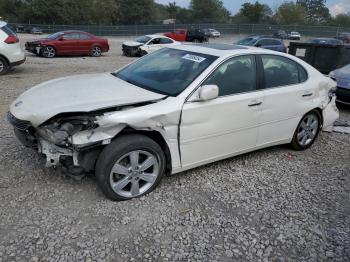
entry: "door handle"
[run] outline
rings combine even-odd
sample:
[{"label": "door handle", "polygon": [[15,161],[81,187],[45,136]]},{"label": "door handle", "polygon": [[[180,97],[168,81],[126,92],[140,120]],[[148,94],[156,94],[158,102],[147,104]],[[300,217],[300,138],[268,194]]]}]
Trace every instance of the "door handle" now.
[{"label": "door handle", "polygon": [[262,104],[262,102],[253,102],[253,103],[248,105],[249,107],[258,106]]},{"label": "door handle", "polygon": [[313,95],[313,93],[305,93],[307,94],[303,94],[302,97],[309,97]]}]

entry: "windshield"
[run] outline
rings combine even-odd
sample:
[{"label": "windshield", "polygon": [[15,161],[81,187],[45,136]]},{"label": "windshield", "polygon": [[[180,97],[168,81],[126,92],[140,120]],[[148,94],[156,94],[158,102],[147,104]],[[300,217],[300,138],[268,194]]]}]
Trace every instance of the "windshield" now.
[{"label": "windshield", "polygon": [[342,43],[338,40],[334,39],[312,39],[308,42],[318,44],[324,44],[337,45]]},{"label": "windshield", "polygon": [[48,36],[47,35],[47,39],[52,39],[50,40],[56,39],[60,36],[64,34],[62,32],[58,32],[53,34],[52,34]]},{"label": "windshield", "polygon": [[151,38],[147,36],[142,36],[137,38],[136,37],[135,42],[143,43],[144,44],[148,42]]},{"label": "windshield", "polygon": [[179,94],[213,62],[218,57],[209,55],[180,50],[165,48],[144,57],[129,65],[113,75],[125,81],[148,90],[159,93],[171,96],[175,96]]},{"label": "windshield", "polygon": [[250,46],[255,45],[253,44],[257,41],[255,40],[257,39],[249,37],[238,41],[237,44],[240,45],[245,45]]}]

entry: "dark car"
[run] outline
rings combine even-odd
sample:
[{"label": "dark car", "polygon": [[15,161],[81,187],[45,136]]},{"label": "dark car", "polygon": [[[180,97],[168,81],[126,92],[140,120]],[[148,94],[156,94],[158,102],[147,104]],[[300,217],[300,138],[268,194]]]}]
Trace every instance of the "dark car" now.
[{"label": "dark car", "polygon": [[332,45],[334,46],[339,45],[343,45],[343,42],[341,40],[332,38],[313,38],[309,40],[308,43],[323,45]]},{"label": "dark car", "polygon": [[193,29],[189,30],[185,29],[177,29],[173,32],[165,32],[164,35],[174,40],[181,42],[187,41],[188,42],[196,42],[200,43],[204,42],[208,42],[209,37],[205,34],[204,30],[198,29]]},{"label": "dark car", "polygon": [[347,65],[341,68],[335,70],[329,73],[329,76],[337,82],[337,88],[336,93],[338,102],[348,104],[350,105],[350,64]]},{"label": "dark car", "polygon": [[343,32],[339,34],[336,38],[337,39],[341,40],[343,43],[350,44],[350,33]]},{"label": "dark car", "polygon": [[259,47],[272,50],[281,52],[286,53],[286,47],[282,39],[278,39],[267,36],[250,36],[248,37],[238,41],[236,44],[240,45],[251,46]]},{"label": "dark car", "polygon": [[277,38],[286,39],[288,38],[288,34],[283,30],[279,30],[272,35]]},{"label": "dark car", "polygon": [[107,39],[97,37],[89,33],[81,31],[62,31],[48,36],[47,38],[33,41],[29,42],[26,42],[25,47],[26,50],[35,54],[43,56],[49,58],[55,57],[57,55],[90,55],[96,57],[101,56],[103,52],[109,52],[109,46]]},{"label": "dark car", "polygon": [[32,27],[29,31],[29,33],[34,34],[43,34],[43,32],[41,28],[37,27]]},{"label": "dark car", "polygon": [[26,31],[24,26],[22,25],[16,25],[15,28],[15,32],[18,33],[25,33],[25,31]]}]

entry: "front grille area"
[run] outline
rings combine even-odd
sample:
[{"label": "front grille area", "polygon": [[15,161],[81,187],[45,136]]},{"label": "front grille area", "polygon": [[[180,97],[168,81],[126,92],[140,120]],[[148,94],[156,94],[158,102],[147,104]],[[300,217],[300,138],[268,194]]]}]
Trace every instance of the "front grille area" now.
[{"label": "front grille area", "polygon": [[8,122],[16,128],[20,130],[24,131],[31,127],[31,123],[29,121],[17,119],[10,111],[7,114],[7,118]]}]

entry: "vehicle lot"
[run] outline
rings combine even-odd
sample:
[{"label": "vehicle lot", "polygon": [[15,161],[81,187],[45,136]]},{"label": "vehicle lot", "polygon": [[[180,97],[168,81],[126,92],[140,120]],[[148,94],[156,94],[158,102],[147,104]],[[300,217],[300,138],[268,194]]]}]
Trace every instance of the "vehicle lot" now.
[{"label": "vehicle lot", "polygon": [[[64,57],[45,59],[28,54],[26,63],[0,78],[0,140],[0,261],[78,261],[163,261],[230,261],[234,260],[251,261],[291,261],[318,260],[345,261],[350,259],[350,149],[350,135],[323,132],[310,150],[299,152],[293,151],[287,147],[275,147],[233,158],[166,178],[154,192],[144,197],[125,202],[111,202],[104,197],[91,177],[76,181],[64,175],[58,170],[46,169],[36,153],[22,147],[14,136],[4,117],[9,105],[19,94],[36,84],[54,78],[75,74],[98,72],[109,72],[136,59],[121,56],[121,44],[126,38],[109,38],[111,51],[99,58],[83,57]],[[341,110],[341,120],[350,121],[350,110],[345,108]],[[232,38],[221,38],[210,41],[232,42]],[[23,44],[30,36],[24,35],[20,38]]]}]

